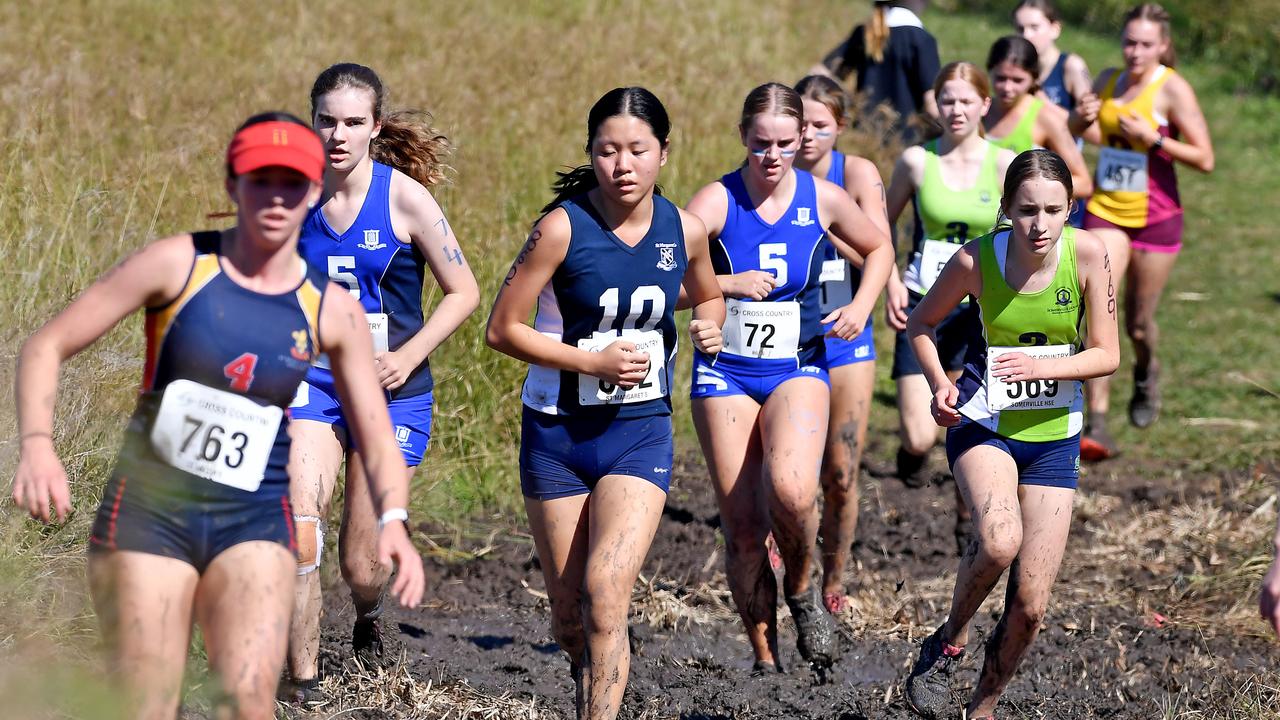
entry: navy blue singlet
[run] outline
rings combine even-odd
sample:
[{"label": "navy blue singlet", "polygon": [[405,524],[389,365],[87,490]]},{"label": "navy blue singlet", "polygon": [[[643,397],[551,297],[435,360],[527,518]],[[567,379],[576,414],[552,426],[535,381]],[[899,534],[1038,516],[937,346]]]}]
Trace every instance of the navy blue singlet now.
[{"label": "navy blue singlet", "polygon": [[1050,73],[1041,85],[1044,94],[1053,103],[1069,111],[1073,110],[1075,105],[1075,99],[1068,91],[1065,81],[1065,65],[1070,55],[1069,53],[1062,52]]},{"label": "navy blue singlet", "polygon": [[[425,259],[416,245],[399,241],[392,227],[390,205],[390,185],[394,171],[390,166],[374,162],[371,182],[359,213],[350,228],[340,234],[329,225],[321,206],[314,209],[303,224],[299,241],[299,252],[311,264],[326,271],[330,280],[346,288],[360,301],[371,321],[376,349],[380,349],[379,322],[385,335],[386,349],[396,350],[423,327],[422,289],[425,276]],[[406,398],[432,391],[433,381],[428,362],[424,361],[401,387],[389,393],[391,398]],[[317,367],[308,379],[321,384],[330,382],[328,371]]]},{"label": "navy blue singlet", "polygon": [[688,261],[679,210],[667,199],[655,195],[650,229],[634,248],[613,234],[585,194],[561,203],[571,223],[571,239],[564,259],[539,297],[534,328],[572,346],[598,351],[619,339],[634,341],[650,358],[650,373],[642,384],[625,392],[595,377],[531,365],[521,397],[526,406],[547,414],[609,418],[630,418],[671,414],[670,390],[677,345],[674,312]]}]

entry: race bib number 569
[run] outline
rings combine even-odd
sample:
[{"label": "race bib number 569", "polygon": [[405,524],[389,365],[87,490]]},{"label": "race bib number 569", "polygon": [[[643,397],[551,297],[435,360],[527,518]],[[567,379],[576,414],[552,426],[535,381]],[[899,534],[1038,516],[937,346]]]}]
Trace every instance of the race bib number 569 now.
[{"label": "race bib number 569", "polygon": [[209,387],[187,380],[175,380],[166,387],[150,435],[153,448],[160,458],[173,467],[215,482],[250,492],[256,491],[260,485],[283,415],[282,409],[274,406],[261,406],[250,398]]},{"label": "race bib number 569", "polygon": [[1079,383],[1075,381],[1041,380],[1023,380],[1008,382],[992,375],[992,366],[998,357],[1011,352],[1021,352],[1034,359],[1064,358],[1073,355],[1073,347],[1069,345],[1048,345],[1044,346],[999,347],[988,347],[986,381],[988,407],[990,411],[1060,408],[1071,407],[1074,402]]}]

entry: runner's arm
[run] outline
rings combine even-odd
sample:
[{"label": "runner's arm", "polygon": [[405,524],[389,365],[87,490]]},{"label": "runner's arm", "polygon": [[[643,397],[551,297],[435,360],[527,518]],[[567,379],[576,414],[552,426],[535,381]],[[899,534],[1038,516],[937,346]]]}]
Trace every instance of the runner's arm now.
[{"label": "runner's arm", "polygon": [[828,237],[840,255],[848,259],[860,254],[864,260],[861,283],[848,307],[856,309],[857,316],[865,322],[895,268],[894,249],[887,233],[862,211],[842,189],[824,181],[817,182],[823,215],[831,218]]},{"label": "runner's arm", "polygon": [[1038,118],[1038,122],[1042,127],[1045,141],[1042,145],[1058,154],[1065,162],[1071,175],[1074,199],[1088,199],[1093,193],[1092,179],[1084,159],[1065,121],[1065,111],[1061,111],[1055,106],[1046,105]]},{"label": "runner's arm", "polygon": [[[1204,173],[1211,173],[1215,166],[1215,155],[1208,126],[1195,93],[1188,82],[1179,75],[1174,75],[1163,87],[1170,97],[1169,122],[1183,134],[1181,140],[1165,137],[1161,148],[1174,159]],[[1156,138],[1152,136],[1148,145],[1154,144]]]},{"label": "runner's arm", "polygon": [[726,311],[724,297],[715,276],[710,257],[705,227],[699,218],[691,212],[680,210],[685,237],[685,243],[688,265],[681,287],[681,293],[693,308],[693,320],[690,324],[690,331],[693,341],[700,351],[712,354],[719,351],[721,330],[725,320]]},{"label": "runner's arm", "polygon": [[128,257],[106,272],[69,305],[25,341],[19,353],[15,377],[15,387],[20,443],[20,456],[13,489],[14,502],[45,522],[50,520],[49,506],[52,501],[57,518],[62,521],[71,507],[65,472],[55,454],[52,437],[59,371],[63,362],[88,347],[128,315],[143,306],[158,306],[174,299],[181,291],[195,256],[190,234],[155,241]]},{"label": "runner's arm", "polygon": [[978,297],[981,293],[981,273],[978,261],[978,240],[967,244],[955,253],[943,268],[935,282],[909,315],[906,325],[906,333],[924,374],[934,394],[952,385],[942,365],[938,351],[935,330],[938,325],[968,296]]},{"label": "runner's arm", "polygon": [[[718,239],[726,221],[729,205],[728,190],[718,181],[706,185],[695,194],[688,204],[687,211],[698,217],[705,226],[709,240],[714,241]],[[747,270],[740,273],[715,275],[723,297],[762,300],[776,287],[776,278],[772,273],[759,270]],[[685,307],[683,303],[677,308]]]}]

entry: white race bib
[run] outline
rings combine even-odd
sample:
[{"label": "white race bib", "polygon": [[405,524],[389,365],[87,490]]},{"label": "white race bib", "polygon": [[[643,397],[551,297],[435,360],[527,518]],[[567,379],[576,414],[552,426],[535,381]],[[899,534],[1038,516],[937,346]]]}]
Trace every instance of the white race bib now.
[{"label": "white race bib", "polygon": [[800,324],[800,304],[794,301],[778,302],[746,302],[736,299],[726,299],[727,312],[725,325],[723,329],[723,351],[735,355],[764,359],[791,359],[797,356],[799,344]]},{"label": "white race bib", "polygon": [[[389,350],[388,335],[388,315],[384,313],[366,313],[365,316],[372,339],[375,354]],[[330,366],[327,354],[322,354],[316,359],[315,366],[329,370]]]},{"label": "white race bib", "polygon": [[592,337],[581,339],[577,348],[591,352],[600,352],[619,339],[633,342],[637,351],[647,353],[649,357],[649,369],[645,379],[634,387],[625,390],[594,376],[579,373],[579,404],[584,405],[610,405],[635,403],[663,398],[668,394],[667,377],[665,371],[665,351],[661,331],[624,330],[621,334],[609,333],[594,333]]},{"label": "white race bib", "polygon": [[954,254],[964,246],[956,243],[926,239],[921,252],[920,261],[920,283],[926,291],[931,288],[938,278],[942,270]]},{"label": "white race bib", "polygon": [[1097,183],[1100,190],[1110,192],[1148,192],[1148,153],[1109,147],[1103,147],[1100,152],[1097,169]]},{"label": "white race bib", "polygon": [[171,466],[212,481],[250,492],[256,491],[262,481],[283,415],[282,409],[274,406],[262,406],[247,397],[205,386],[189,380],[177,380],[167,384],[151,432],[151,444],[158,456]]},{"label": "white race bib", "polygon": [[992,375],[992,369],[995,359],[1009,352],[1021,352],[1032,358],[1039,359],[1069,357],[1075,353],[1072,344],[1057,345],[1002,347],[989,347],[987,353],[987,368],[985,378],[988,409],[993,412],[1005,410],[1023,410],[1057,408],[1070,408],[1074,402],[1079,383],[1073,380],[1062,381],[1054,380],[1023,380],[1007,382]]},{"label": "white race bib", "polygon": [[820,311],[824,316],[835,310],[852,302],[853,294],[852,274],[848,262],[842,259],[824,260],[819,280],[821,284],[820,303]]}]

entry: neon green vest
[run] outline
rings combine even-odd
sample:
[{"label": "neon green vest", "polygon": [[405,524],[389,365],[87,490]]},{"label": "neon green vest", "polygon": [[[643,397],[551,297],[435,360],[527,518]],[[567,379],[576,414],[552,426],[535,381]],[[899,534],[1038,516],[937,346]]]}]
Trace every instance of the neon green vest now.
[{"label": "neon green vest", "polygon": [[999,147],[1008,149],[1018,154],[1035,148],[1033,129],[1039,114],[1044,105],[1044,101],[1033,97],[1032,102],[1012,132],[1002,138],[987,136],[989,141]]}]

